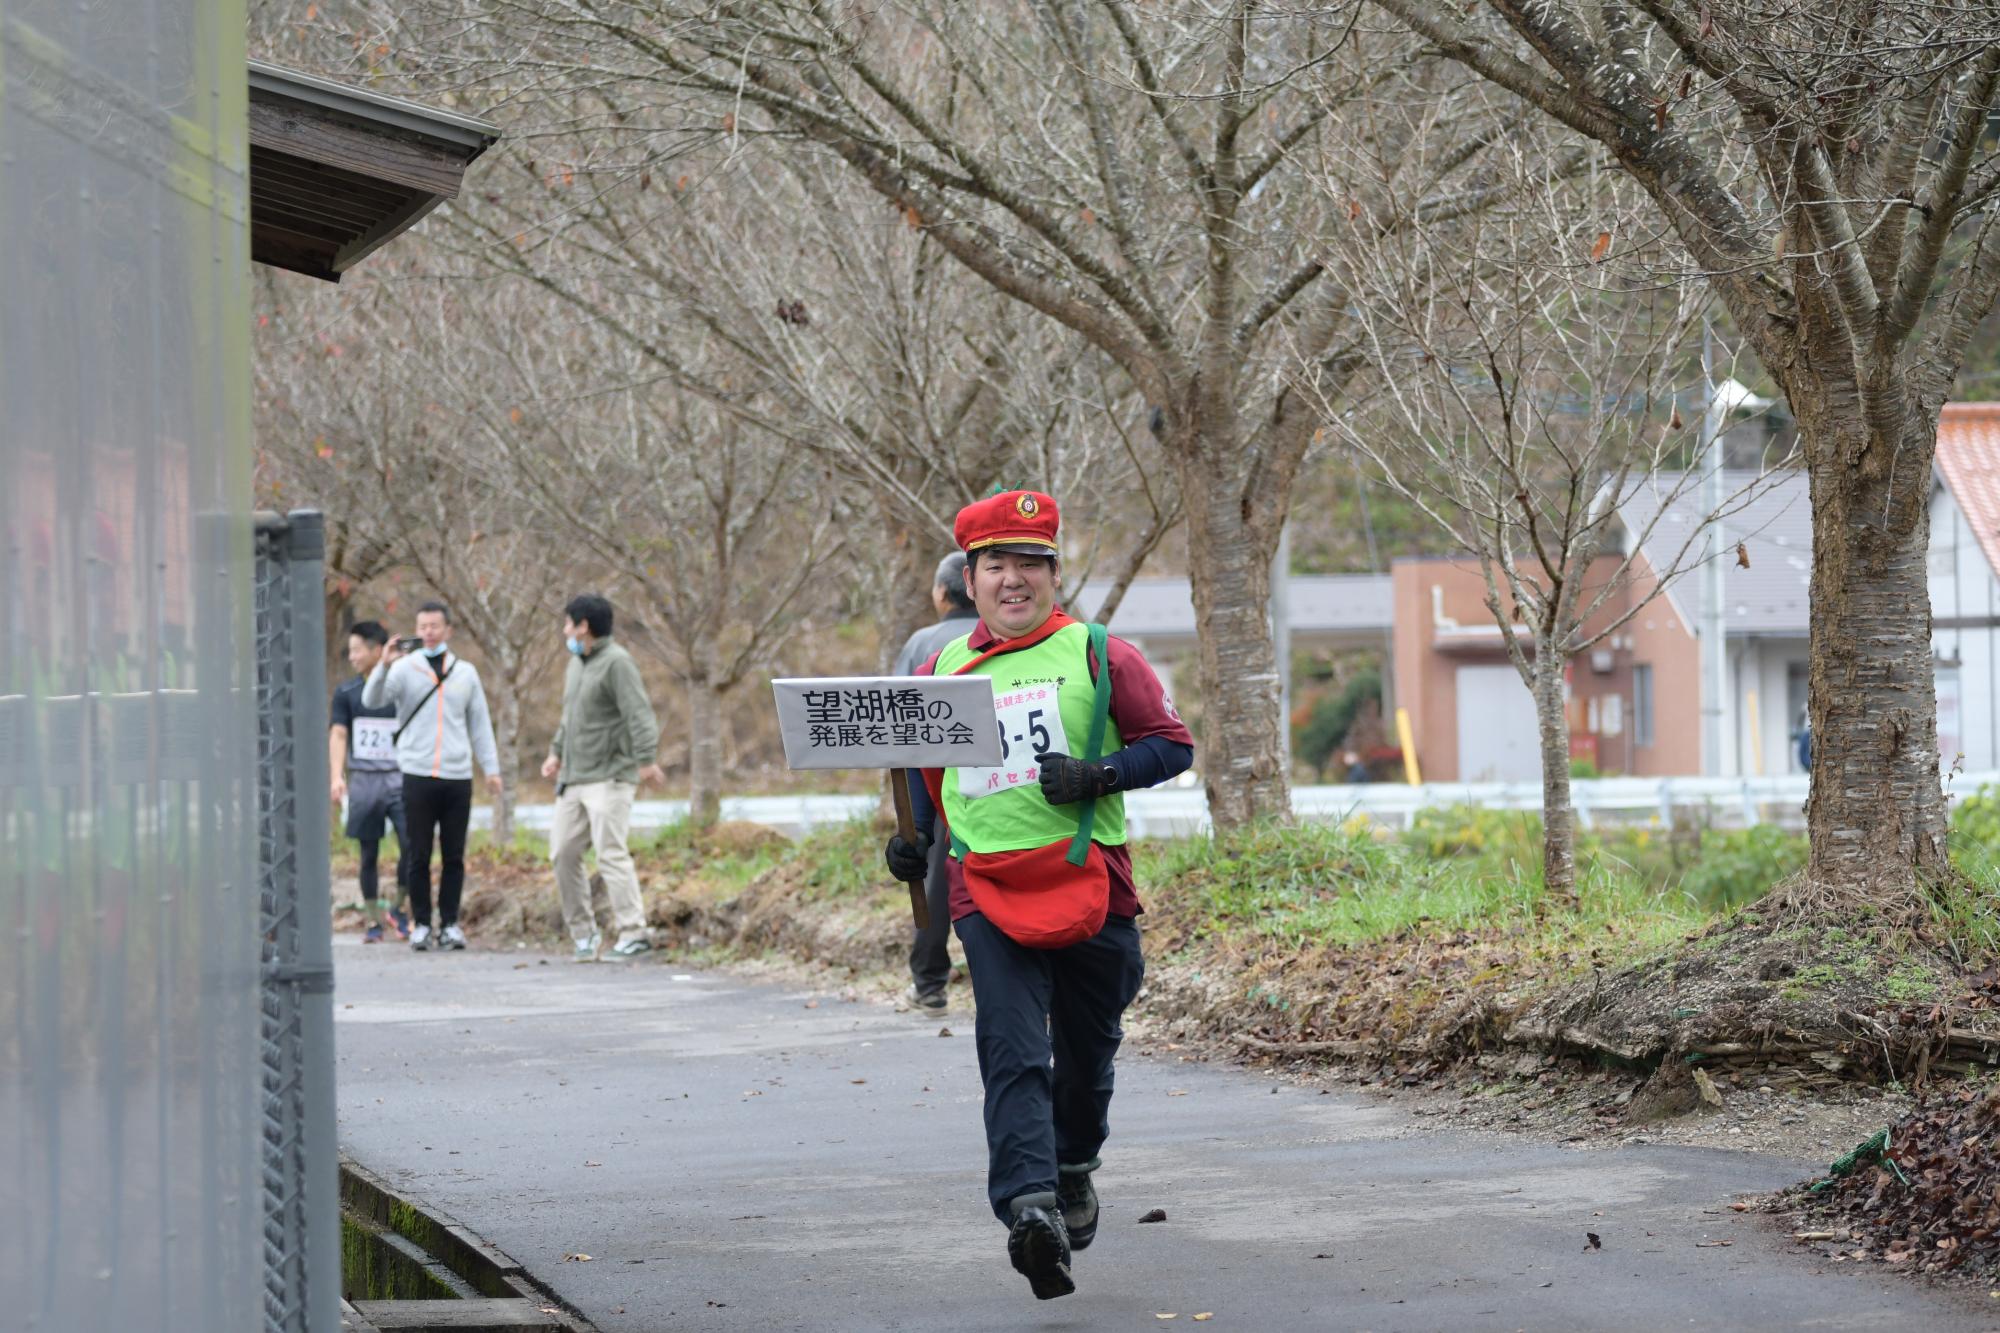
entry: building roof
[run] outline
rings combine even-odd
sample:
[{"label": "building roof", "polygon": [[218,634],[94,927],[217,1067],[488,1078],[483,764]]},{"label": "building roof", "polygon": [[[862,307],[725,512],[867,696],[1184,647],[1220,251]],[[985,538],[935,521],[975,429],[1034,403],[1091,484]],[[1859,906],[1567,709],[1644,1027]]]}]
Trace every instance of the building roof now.
[{"label": "building roof", "polygon": [[444,200],[457,196],[466,167],[500,136],[496,128],[474,120],[252,60],[248,68],[252,258],[258,262],[333,281],[374,250],[409,228]]},{"label": "building roof", "polygon": [[2000,402],[1946,403],[1940,416],[1935,461],[1936,470],[1957,501],[1975,535],[1990,567],[2000,576]]},{"label": "building roof", "polygon": [[[1294,575],[1287,585],[1290,630],[1295,638],[1362,639],[1387,633],[1391,623],[1391,581],[1389,575]],[[1122,637],[1153,640],[1196,637],[1196,623],[1189,580],[1177,576],[1134,579],[1114,616],[1111,627]],[[1109,589],[1102,581],[1087,584],[1071,608],[1079,616],[1093,617]]]},{"label": "building roof", "polygon": [[[1732,470],[1724,473],[1724,494],[1742,497],[1722,523],[1726,635],[1804,637],[1809,629],[1811,558],[1811,509],[1806,475],[1801,471],[1768,476],[1760,485],[1757,472]],[[1683,473],[1662,473],[1639,486],[1623,505],[1623,518],[1631,534],[1641,534],[1660,515],[1643,547],[1655,570],[1670,568],[1705,511],[1699,480],[1690,481]],[[1698,628],[1704,604],[1698,547],[1684,557],[1681,575],[1668,585],[1666,594],[1691,632]],[[1735,547],[1741,541],[1749,558],[1749,568],[1740,567]]]}]

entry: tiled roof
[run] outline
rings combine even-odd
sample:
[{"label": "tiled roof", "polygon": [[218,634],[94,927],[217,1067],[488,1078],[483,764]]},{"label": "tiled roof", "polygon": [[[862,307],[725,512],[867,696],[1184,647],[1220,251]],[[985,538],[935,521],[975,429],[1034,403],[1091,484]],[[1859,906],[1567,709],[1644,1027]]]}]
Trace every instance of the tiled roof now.
[{"label": "tiled roof", "polygon": [[[1289,583],[1289,618],[1294,634],[1348,634],[1370,631],[1386,631],[1391,622],[1390,576],[1370,575],[1293,575]],[[1193,636],[1196,628],[1189,580],[1175,577],[1146,577],[1133,580],[1110,625],[1117,634],[1136,638]],[[1071,611],[1082,616],[1093,616],[1109,586],[1100,580],[1086,584]]]},{"label": "tiled roof", "polygon": [[1946,403],[1939,421],[1935,467],[1964,513],[1991,568],[2000,575],[2000,402]]},{"label": "tiled roof", "polygon": [[[1759,484],[1757,472],[1730,470],[1724,474],[1724,494],[1737,497],[1723,523],[1726,635],[1803,636],[1808,632],[1811,564],[1811,510],[1805,473],[1782,473]],[[1645,533],[1659,514],[1644,548],[1655,569],[1671,566],[1704,510],[1701,485],[1689,485],[1684,474],[1664,473],[1636,487],[1623,506],[1622,518],[1633,534]],[[1685,556],[1682,574],[1668,585],[1667,593],[1691,632],[1699,627],[1704,599],[1698,546]],[[1741,541],[1749,558],[1749,568],[1740,567],[1735,547]]]}]

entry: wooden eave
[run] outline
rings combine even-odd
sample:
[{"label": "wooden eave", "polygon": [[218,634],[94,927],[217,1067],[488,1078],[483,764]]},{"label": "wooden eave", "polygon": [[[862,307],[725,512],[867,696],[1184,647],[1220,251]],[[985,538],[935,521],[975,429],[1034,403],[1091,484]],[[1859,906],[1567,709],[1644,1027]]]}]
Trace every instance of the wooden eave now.
[{"label": "wooden eave", "polygon": [[368,93],[253,60],[249,65],[249,120],[252,259],[259,262],[335,282],[352,266],[459,192],[466,167],[500,137],[494,126],[398,99]]}]

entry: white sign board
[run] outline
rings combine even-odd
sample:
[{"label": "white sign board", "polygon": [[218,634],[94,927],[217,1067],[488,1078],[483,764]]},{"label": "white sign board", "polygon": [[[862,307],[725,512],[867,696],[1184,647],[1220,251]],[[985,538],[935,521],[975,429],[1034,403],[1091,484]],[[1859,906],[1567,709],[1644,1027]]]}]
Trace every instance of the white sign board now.
[{"label": "white sign board", "polygon": [[788,766],[794,769],[979,767],[1001,764],[1004,756],[990,677],[975,675],[938,677],[870,677],[777,679],[772,682]]}]

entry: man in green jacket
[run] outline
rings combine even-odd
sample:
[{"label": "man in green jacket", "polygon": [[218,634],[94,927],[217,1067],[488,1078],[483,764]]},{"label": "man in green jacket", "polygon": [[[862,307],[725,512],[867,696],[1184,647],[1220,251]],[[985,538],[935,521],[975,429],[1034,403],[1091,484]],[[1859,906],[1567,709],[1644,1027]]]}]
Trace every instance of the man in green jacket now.
[{"label": "man in green jacket", "polygon": [[584,851],[593,845],[618,934],[612,955],[626,959],[649,951],[651,942],[634,865],[627,844],[632,803],[639,782],[662,782],[664,774],[655,759],[660,730],[638,669],[628,653],[612,640],[613,608],[604,597],[585,594],[573,598],[565,608],[564,639],[571,657],[566,670],[562,715],[541,773],[556,780],[557,799],[551,835],[551,852],[564,918],[580,962],[596,959],[602,942],[594,916],[591,888],[584,872]]}]

